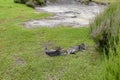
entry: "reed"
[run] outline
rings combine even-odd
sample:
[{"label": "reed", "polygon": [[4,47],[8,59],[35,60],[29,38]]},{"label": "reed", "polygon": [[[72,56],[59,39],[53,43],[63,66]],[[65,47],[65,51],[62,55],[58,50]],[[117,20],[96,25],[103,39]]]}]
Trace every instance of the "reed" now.
[{"label": "reed", "polygon": [[91,35],[97,46],[99,51],[105,52],[106,55],[109,55],[111,49],[113,52],[113,53],[117,53],[117,45],[119,41],[119,37],[120,23],[120,14],[119,16],[120,11],[120,7],[119,3],[114,3],[110,5],[108,9],[107,7],[107,10],[99,16],[97,18],[96,16],[95,22],[90,25],[90,29]]},{"label": "reed", "polygon": [[[106,11],[95,19],[95,22],[90,25],[91,29],[90,31],[93,39],[94,39],[95,42],[98,47],[97,48],[101,51],[102,51],[103,55],[105,53],[106,55],[102,57],[102,61],[100,70],[99,71],[96,75],[94,79],[95,80],[120,80],[120,52],[119,53],[120,49],[120,44],[119,40],[120,34],[119,32],[120,28],[120,14],[119,16],[120,11],[120,7],[119,2],[115,3],[112,3]],[[117,55],[114,54],[116,53]],[[106,56],[107,54],[107,58]]]}]

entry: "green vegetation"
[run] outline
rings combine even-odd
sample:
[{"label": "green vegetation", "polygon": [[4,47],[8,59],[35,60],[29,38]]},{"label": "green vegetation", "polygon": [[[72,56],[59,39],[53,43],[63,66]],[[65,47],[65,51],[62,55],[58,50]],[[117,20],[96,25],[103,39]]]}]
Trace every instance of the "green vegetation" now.
[{"label": "green vegetation", "polygon": [[[92,1],[103,2],[110,2],[110,3],[118,1],[119,0],[90,0]],[[91,1],[89,0],[83,0],[86,1]]]},{"label": "green vegetation", "polygon": [[[118,51],[119,49],[118,54],[117,56],[112,55],[108,58],[110,59],[104,57],[103,61],[101,65],[101,69],[100,72],[97,73],[94,79],[97,80],[120,80],[120,71],[119,73],[120,69],[120,54],[119,50],[120,52],[120,47],[118,47]],[[113,53],[112,52],[112,54],[113,54]]]},{"label": "green vegetation", "polygon": [[[105,56],[103,57],[103,61],[101,65],[101,69],[99,73],[96,76],[95,80],[120,80],[120,71],[119,73],[120,69],[120,44],[119,40],[120,36],[119,29],[120,31],[120,14],[119,16],[120,11],[120,7],[119,2],[115,3],[114,3],[111,5],[109,7],[105,12],[106,13],[101,14],[100,16],[96,18],[95,22],[91,25],[92,36],[95,41],[97,44],[98,46],[99,44],[99,49],[100,49],[106,50],[107,48],[108,54],[107,52],[107,56],[109,56],[109,58]],[[100,43],[100,40],[102,40],[102,43]],[[117,55],[115,55],[113,54],[117,53]]]},{"label": "green vegetation", "polygon": [[98,45],[99,49],[99,50],[104,51],[105,51],[106,55],[108,55],[111,49],[112,51],[113,49],[114,53],[117,53],[116,50],[119,40],[119,34],[120,26],[119,28],[120,24],[120,18],[119,14],[120,12],[119,8],[120,8],[119,4],[115,4],[117,3],[110,5],[108,9],[103,13],[105,14],[102,14],[98,17],[96,19],[94,23],[92,25],[91,23],[91,28],[92,36],[96,44]]},{"label": "green vegetation", "polygon": [[108,2],[113,3],[114,2],[118,2],[118,0],[94,0],[92,1],[104,2]]},{"label": "green vegetation", "polygon": [[[61,26],[57,28],[42,28],[28,29],[23,27],[24,20],[25,21],[35,19],[40,19],[45,18],[53,14],[43,13],[39,13],[34,10],[33,9],[21,4],[16,4],[11,0],[5,0],[7,1],[0,0],[0,51],[0,79],[3,80],[49,80],[53,79],[58,80],[58,79],[65,80],[78,80],[76,79],[86,80],[90,79],[92,80],[93,76],[98,72],[94,71],[96,72],[93,71],[98,69],[96,68],[99,68],[99,59],[98,55],[93,48],[88,48],[88,50],[84,52],[80,52],[75,55],[62,56],[56,57],[51,57],[47,56],[44,52],[44,47],[47,46],[50,48],[55,48],[56,46],[60,46],[64,49],[66,49],[71,46],[80,44],[84,42],[90,46],[94,44],[92,39],[90,37],[89,32],[89,28],[81,28],[61,27]],[[94,50],[94,51],[90,51],[93,50]]]},{"label": "green vegetation", "polygon": [[[89,33],[89,28],[75,28],[60,26],[56,28],[43,28],[45,27],[30,29],[24,28],[23,25],[25,21],[35,19],[40,19],[45,18],[52,15],[53,14],[43,13],[39,13],[34,10],[31,8],[29,8],[24,5],[20,4],[16,4],[11,0],[0,0],[0,79],[3,80],[54,80],[52,79],[57,80],[61,79],[62,80],[119,80],[120,78],[120,54],[118,53],[119,54],[116,56],[111,55],[108,60],[107,58],[106,60],[103,56],[101,61],[101,57],[92,46],[94,45],[94,43]],[[51,57],[47,56],[44,52],[44,47],[47,46],[50,48],[55,48],[55,46],[60,46],[64,49],[67,49],[68,47],[82,43],[83,42],[89,45],[87,50],[84,52],[80,52],[75,55],[60,56],[56,57]],[[118,47],[117,46],[117,51],[119,52],[120,48]],[[109,8],[106,12],[107,15],[109,12]],[[102,17],[100,21],[101,21],[105,18]],[[112,24],[116,27],[119,25]],[[110,6],[112,7],[116,6],[115,4],[114,6]],[[118,20],[119,16],[119,14],[117,18]],[[108,17],[108,19],[112,19],[110,18]],[[97,25],[96,23],[93,25]],[[115,15],[117,15],[116,12]],[[99,16],[98,19],[99,21]]]}]

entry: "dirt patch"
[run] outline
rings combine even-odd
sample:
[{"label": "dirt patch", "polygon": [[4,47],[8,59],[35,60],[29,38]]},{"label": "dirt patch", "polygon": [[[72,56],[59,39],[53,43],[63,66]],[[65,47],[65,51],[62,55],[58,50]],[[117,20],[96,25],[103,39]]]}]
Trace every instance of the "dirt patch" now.
[{"label": "dirt patch", "polygon": [[[26,62],[23,58],[22,58],[17,55],[15,55],[13,56],[14,60],[14,64],[18,66],[22,66],[27,63]],[[21,54],[21,53],[20,52],[20,54]]]},{"label": "dirt patch", "polygon": [[22,59],[17,59],[15,62],[16,64],[21,66],[22,65],[26,64],[26,62]]}]

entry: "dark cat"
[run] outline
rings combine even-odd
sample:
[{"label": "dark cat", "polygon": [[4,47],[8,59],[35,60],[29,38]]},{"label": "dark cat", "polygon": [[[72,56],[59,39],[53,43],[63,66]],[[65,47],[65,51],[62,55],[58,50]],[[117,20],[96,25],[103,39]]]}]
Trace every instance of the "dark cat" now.
[{"label": "dark cat", "polygon": [[57,56],[61,55],[61,48],[59,47],[55,50],[48,50],[48,48],[45,48],[45,53],[50,56]]}]

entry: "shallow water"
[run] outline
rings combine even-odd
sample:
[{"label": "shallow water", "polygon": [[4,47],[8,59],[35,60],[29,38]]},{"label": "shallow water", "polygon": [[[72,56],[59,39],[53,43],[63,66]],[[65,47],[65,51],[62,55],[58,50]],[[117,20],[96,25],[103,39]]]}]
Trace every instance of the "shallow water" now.
[{"label": "shallow water", "polygon": [[55,15],[49,18],[40,20],[34,20],[25,22],[25,27],[30,28],[43,26],[46,27],[56,27],[61,25],[68,26],[77,27],[81,27],[89,25],[90,22],[94,21],[95,16],[104,11],[104,10],[106,6],[100,5],[91,5],[93,6],[83,5],[69,4],[61,5],[55,4],[53,5],[48,5],[44,7],[36,7],[36,11],[41,12],[50,12],[55,14]]}]

